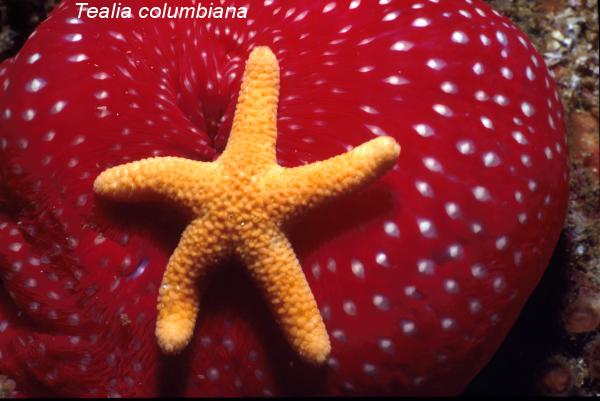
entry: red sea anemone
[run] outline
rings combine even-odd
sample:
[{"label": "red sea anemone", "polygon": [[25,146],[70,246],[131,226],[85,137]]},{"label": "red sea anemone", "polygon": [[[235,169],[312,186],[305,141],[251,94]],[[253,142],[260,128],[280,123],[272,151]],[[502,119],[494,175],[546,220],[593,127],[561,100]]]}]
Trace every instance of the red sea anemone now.
[{"label": "red sea anemone", "polygon": [[[562,107],[544,62],[524,34],[479,0],[397,0],[231,1],[247,8],[247,18],[139,19],[139,8],[164,2],[129,0],[134,19],[80,16],[75,0],[64,0],[14,57],[0,65],[0,372],[16,382],[17,395],[93,396],[190,395],[373,395],[458,394],[494,353],[543,273],[564,221],[567,196],[567,167]],[[207,162],[216,160],[227,144],[246,58],[256,46],[268,46],[276,55],[281,71],[276,158],[280,166],[293,167],[330,158],[380,136],[392,136],[403,149],[396,165],[373,185],[308,214],[286,229],[331,339],[331,355],[321,367],[303,362],[289,345],[259,289],[238,260],[228,260],[198,284],[205,288],[192,342],[177,356],[164,355],[155,340],[156,304],[162,275],[188,218],[161,203],[119,204],[94,195],[93,181],[106,168],[150,157],[173,156]],[[176,1],[178,6],[196,6],[196,0]]]}]

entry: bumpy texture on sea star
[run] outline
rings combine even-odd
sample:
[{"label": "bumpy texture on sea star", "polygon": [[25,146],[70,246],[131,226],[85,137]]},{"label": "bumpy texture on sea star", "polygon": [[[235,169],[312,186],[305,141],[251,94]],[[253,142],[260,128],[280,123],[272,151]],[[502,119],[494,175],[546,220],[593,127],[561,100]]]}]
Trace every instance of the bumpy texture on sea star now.
[{"label": "bumpy texture on sea star", "polygon": [[161,349],[168,354],[181,351],[190,341],[199,309],[200,291],[196,282],[213,266],[225,257],[235,254],[242,260],[262,289],[279,324],[296,352],[308,362],[323,363],[330,352],[329,338],[312,293],[290,243],[282,229],[284,223],[323,202],[355,190],[375,180],[395,164],[401,148],[392,137],[381,137],[370,141],[346,153],[327,160],[295,168],[285,168],[278,165],[276,159],[277,109],[279,93],[279,66],[275,55],[266,47],[257,47],[251,53],[247,62],[229,141],[225,150],[217,161],[210,163],[175,157],[160,157],[145,159],[108,169],[98,176],[94,184],[96,193],[118,201],[135,201],[165,199],[188,210],[194,217],[183,233],[179,243],[169,260],[158,296],[156,334]]}]

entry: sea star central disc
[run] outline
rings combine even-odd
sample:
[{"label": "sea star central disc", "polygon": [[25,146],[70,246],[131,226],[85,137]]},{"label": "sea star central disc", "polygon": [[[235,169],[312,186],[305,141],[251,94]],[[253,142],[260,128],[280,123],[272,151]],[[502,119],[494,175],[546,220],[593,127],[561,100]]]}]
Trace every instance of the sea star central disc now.
[{"label": "sea star central disc", "polygon": [[381,137],[370,141],[346,153],[327,160],[295,168],[282,168],[276,161],[277,109],[279,94],[279,66],[275,55],[266,47],[257,47],[251,53],[247,62],[229,141],[225,150],[217,161],[210,163],[175,157],[159,157],[146,159],[111,168],[99,175],[93,184],[96,193],[118,201],[135,201],[163,199],[188,209],[194,217],[184,231],[177,247],[169,260],[158,296],[156,334],[161,349],[167,353],[178,353],[188,344],[192,336],[199,308],[200,292],[196,284],[209,268],[231,254],[239,256],[263,291],[279,324],[292,346],[301,357],[310,362],[321,363],[325,361],[331,349],[325,326],[301,267],[282,228],[284,223],[323,202],[353,191],[375,180],[395,164],[401,148],[392,137]]}]

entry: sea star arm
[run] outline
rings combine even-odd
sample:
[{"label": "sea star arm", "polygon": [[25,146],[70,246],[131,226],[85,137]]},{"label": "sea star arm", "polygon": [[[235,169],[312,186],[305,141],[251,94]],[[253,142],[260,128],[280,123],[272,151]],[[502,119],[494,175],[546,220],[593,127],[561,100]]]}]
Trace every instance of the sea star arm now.
[{"label": "sea star arm", "polygon": [[170,258],[161,283],[157,305],[158,313],[156,325],[156,335],[160,348],[167,353],[176,353],[182,350],[189,342],[192,336],[199,308],[200,292],[198,281],[206,272],[209,267],[217,263],[225,252],[224,244],[214,235],[210,225],[197,218],[184,231],[177,247]]},{"label": "sea star arm", "polygon": [[276,164],[276,157],[275,146],[277,134],[277,109],[279,93],[279,66],[275,56],[268,47],[256,47],[251,53],[247,61],[231,131],[227,146],[220,158],[219,162],[227,166],[235,168],[243,167],[248,173],[253,168],[261,168]]},{"label": "sea star arm", "polygon": [[175,157],[156,157],[129,163],[107,169],[98,176],[94,183],[94,191],[98,194],[117,201],[128,201],[132,202],[167,198],[177,204],[186,205],[192,209],[197,208],[197,197],[208,192],[203,189],[212,185],[215,174],[213,164]]},{"label": "sea star arm", "polygon": [[292,346],[304,360],[314,363],[323,363],[328,356],[331,348],[328,335],[325,326],[310,288],[301,267],[289,242],[284,234],[276,226],[264,231],[262,235],[244,243],[238,252],[248,267],[251,274],[261,287],[279,324]]},{"label": "sea star arm", "polygon": [[264,181],[269,195],[272,215],[281,222],[293,217],[300,212],[317,206],[323,202],[353,191],[370,183],[390,169],[396,163],[401,148],[392,137],[382,137],[370,141],[359,146],[350,151],[323,161],[293,168],[273,168]]}]

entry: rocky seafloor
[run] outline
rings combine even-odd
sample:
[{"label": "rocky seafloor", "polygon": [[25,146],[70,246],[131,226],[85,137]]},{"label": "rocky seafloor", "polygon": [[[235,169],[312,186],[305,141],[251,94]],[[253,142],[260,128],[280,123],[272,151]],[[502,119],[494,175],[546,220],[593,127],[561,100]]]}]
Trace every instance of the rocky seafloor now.
[{"label": "rocky seafloor", "polygon": [[[499,11],[513,20],[534,42],[558,82],[567,118],[571,166],[570,183],[571,191],[567,221],[550,266],[508,337],[486,368],[477,376],[463,395],[576,395],[587,396],[600,395],[600,244],[599,111],[598,0],[485,0]],[[0,0],[0,61],[15,54],[31,32],[60,0]],[[15,383],[0,375],[0,398],[9,394]]]}]

